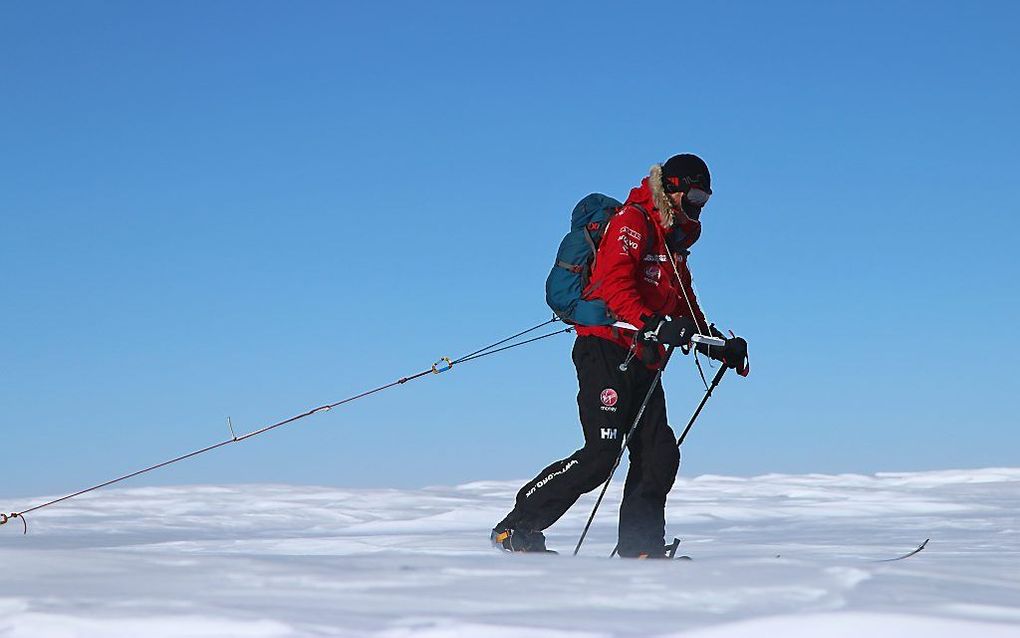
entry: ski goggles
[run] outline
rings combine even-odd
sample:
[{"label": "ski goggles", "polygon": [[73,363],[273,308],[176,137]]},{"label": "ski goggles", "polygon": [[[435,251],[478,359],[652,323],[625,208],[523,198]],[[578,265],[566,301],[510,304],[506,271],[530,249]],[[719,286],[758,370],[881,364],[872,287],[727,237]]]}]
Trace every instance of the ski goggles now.
[{"label": "ski goggles", "polygon": [[687,177],[682,178],[676,177],[668,177],[663,180],[664,184],[664,188],[667,193],[684,193],[685,200],[696,207],[703,207],[708,201],[712,193],[710,188],[702,187],[699,179]]}]

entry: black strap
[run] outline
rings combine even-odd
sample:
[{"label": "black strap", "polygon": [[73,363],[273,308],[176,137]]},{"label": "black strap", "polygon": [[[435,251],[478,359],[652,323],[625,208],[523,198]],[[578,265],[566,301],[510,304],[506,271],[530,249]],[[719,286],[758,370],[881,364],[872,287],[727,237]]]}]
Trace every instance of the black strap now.
[{"label": "black strap", "polygon": [[[590,270],[580,266],[557,261],[556,266],[562,267],[571,272],[582,274],[581,299],[589,298],[584,293],[589,284],[588,277],[594,269],[598,254],[597,247],[587,226],[584,226],[584,236],[592,251],[592,258]],[[634,207],[643,213],[648,227],[646,231],[647,237],[647,245],[644,254],[651,254],[655,245],[654,233],[655,229],[649,213],[643,206],[632,202],[627,202],[617,210],[622,210],[629,205]],[[600,236],[600,243],[610,220],[607,219],[599,224]],[[598,281],[590,292],[593,293],[602,284]]]},{"label": "black strap", "polygon": [[631,206],[642,212],[645,218],[647,226],[647,232],[648,238],[645,254],[651,254],[655,245],[654,237],[655,229],[653,220],[652,220],[649,212],[641,205],[637,203],[628,201],[628,202],[624,204],[624,208],[627,206]]}]

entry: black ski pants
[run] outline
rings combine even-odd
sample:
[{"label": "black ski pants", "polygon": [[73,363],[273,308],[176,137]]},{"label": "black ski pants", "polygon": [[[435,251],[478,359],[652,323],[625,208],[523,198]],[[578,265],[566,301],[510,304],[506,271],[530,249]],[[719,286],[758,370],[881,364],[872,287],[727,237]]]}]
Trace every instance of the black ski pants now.
[{"label": "black ski pants", "polygon": [[[627,356],[627,350],[610,341],[595,336],[580,336],[574,341],[573,358],[579,383],[578,404],[585,445],[565,459],[554,462],[523,486],[517,495],[514,509],[504,522],[517,529],[543,530],[553,524],[584,494],[600,486],[608,477],[626,435],[655,376],[654,372],[635,359],[624,372],[618,368]],[[667,422],[665,399],[661,384],[656,384],[636,432],[628,444],[630,462],[620,511],[618,548],[621,556],[635,556],[642,552],[661,552],[664,545],[665,523],[664,513],[666,497],[673,485],[680,462],[674,434]]]}]

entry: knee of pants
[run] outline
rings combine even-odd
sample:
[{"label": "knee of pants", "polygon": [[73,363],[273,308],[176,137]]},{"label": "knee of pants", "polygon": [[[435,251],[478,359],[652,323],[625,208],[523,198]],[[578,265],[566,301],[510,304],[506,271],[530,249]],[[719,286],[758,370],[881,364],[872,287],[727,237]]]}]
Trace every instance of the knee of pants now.
[{"label": "knee of pants", "polygon": [[654,478],[654,483],[662,488],[664,492],[668,492],[672,487],[674,482],[679,468],[680,454],[678,449],[673,445],[659,447],[654,452],[655,462],[652,464],[651,471]]},{"label": "knee of pants", "polygon": [[608,478],[619,453],[619,448],[603,445],[582,449],[582,461],[586,467],[586,479],[583,487],[585,491],[589,491],[602,483]]}]

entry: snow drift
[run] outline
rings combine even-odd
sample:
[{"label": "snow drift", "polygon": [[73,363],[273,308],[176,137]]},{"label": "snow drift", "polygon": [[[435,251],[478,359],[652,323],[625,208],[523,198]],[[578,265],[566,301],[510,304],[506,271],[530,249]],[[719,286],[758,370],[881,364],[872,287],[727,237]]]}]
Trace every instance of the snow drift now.
[{"label": "snow drift", "polygon": [[[871,475],[770,475],[748,478],[705,476],[677,481],[667,510],[669,533],[682,538],[681,551],[693,561],[629,561],[607,558],[615,543],[615,511],[621,487],[612,487],[579,558],[569,556],[595,497],[589,495],[548,532],[549,546],[565,552],[561,556],[505,555],[488,547],[488,528],[502,517],[520,483],[490,481],[415,490],[357,489],[276,485],[194,486],[122,489],[90,494],[31,514],[26,537],[17,521],[0,527],[0,636],[5,638],[101,636],[105,638],[355,636],[391,637],[630,636],[689,636],[697,638],[891,636],[1020,638],[1020,468]],[[915,556],[899,562],[874,562],[907,552],[930,536],[930,546]],[[45,499],[0,499],[7,512]]]}]

